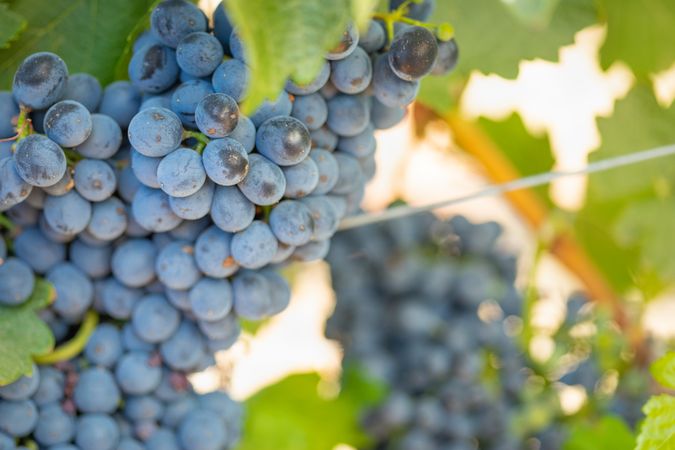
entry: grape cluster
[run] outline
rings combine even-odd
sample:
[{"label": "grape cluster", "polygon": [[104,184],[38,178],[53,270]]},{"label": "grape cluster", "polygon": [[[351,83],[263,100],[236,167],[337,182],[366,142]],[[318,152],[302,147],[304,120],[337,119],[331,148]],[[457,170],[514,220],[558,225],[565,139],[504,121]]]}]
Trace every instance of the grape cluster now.
[{"label": "grape cluster", "polygon": [[461,216],[443,222],[429,215],[422,215],[339,234],[329,256],[337,299],[336,309],[327,326],[327,335],[340,341],[345,348],[345,358],[392,387],[385,401],[365,413],[362,424],[375,441],[373,448],[384,449],[522,450],[527,447],[523,438],[512,432],[511,421],[520,406],[528,375],[526,360],[507,332],[505,317],[521,314],[522,300],[514,285],[516,270],[514,257],[500,250],[495,244],[501,230],[497,223],[472,224]]},{"label": "grape cluster", "polygon": [[[52,365],[34,367],[32,374],[0,388],[0,448],[6,450],[29,448],[29,444],[52,450],[223,450],[233,448],[240,436],[243,410],[240,405],[223,392],[214,392],[202,395],[195,393],[184,373],[175,370],[163,363],[156,347],[137,338],[128,324],[120,329],[111,322],[97,325],[82,355],[72,360]],[[174,357],[187,357],[192,349],[183,346],[172,350]]]}]

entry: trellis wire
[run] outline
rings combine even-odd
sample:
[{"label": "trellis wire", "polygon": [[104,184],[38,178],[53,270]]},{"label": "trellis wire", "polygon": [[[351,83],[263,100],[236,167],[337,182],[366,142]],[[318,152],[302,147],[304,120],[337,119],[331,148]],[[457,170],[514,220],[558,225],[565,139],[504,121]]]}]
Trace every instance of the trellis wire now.
[{"label": "trellis wire", "polygon": [[675,154],[675,145],[668,145],[593,162],[581,169],[564,171],[554,171],[542,173],[499,184],[489,185],[472,193],[420,206],[399,206],[379,212],[362,214],[346,218],[341,222],[339,230],[345,230],[376,223],[387,221],[466,202],[485,197],[495,196],[514,191],[544,185],[561,178],[605,171],[668,156]]}]

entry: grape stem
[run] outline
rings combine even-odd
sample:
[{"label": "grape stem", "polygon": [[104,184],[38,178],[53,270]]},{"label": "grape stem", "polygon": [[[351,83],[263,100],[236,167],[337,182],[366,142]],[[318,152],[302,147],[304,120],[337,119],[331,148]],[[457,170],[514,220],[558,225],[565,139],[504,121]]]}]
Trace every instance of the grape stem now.
[{"label": "grape stem", "polygon": [[47,365],[70,360],[82,352],[98,323],[99,319],[98,313],[94,311],[88,311],[79,329],[73,338],[67,342],[55,348],[52,352],[42,355],[34,357],[34,361],[38,364],[43,365]]},{"label": "grape stem", "polygon": [[436,24],[424,22],[407,17],[411,3],[420,3],[420,0],[407,0],[393,11],[374,13],[372,17],[380,20],[384,22],[389,42],[392,42],[394,37],[394,24],[397,22],[423,27],[428,29],[434,33],[439,40],[446,41],[452,39],[454,35],[454,29],[452,25],[448,23]]},{"label": "grape stem", "polygon": [[187,130],[183,132],[183,141],[192,138],[196,139],[199,142],[194,146],[194,150],[201,154],[206,146],[211,140],[205,135],[199,132],[193,131],[187,131]]},{"label": "grape stem", "polygon": [[3,227],[11,232],[14,230],[15,226],[13,222],[3,214],[0,214],[0,227]]},{"label": "grape stem", "polygon": [[84,158],[82,155],[71,149],[64,149],[64,155],[65,153],[67,163],[69,167],[72,167]]}]

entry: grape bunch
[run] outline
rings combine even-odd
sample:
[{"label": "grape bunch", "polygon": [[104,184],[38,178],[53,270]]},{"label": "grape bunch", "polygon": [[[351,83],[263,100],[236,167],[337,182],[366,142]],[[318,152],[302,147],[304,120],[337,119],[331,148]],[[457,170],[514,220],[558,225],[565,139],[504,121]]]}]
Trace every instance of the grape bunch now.
[{"label": "grape bunch", "polygon": [[[162,362],[162,357],[154,347],[131,334],[128,323],[121,329],[112,323],[103,323],[96,327],[82,355],[70,360],[52,365],[34,366],[32,374],[0,388],[0,448],[4,450],[32,448],[38,447],[53,450],[222,450],[234,448],[241,433],[242,407],[223,392],[218,391],[202,395],[195,393],[185,374],[174,370]],[[173,348],[176,357],[189,355],[191,349],[186,341],[181,348]]]},{"label": "grape bunch", "polygon": [[515,258],[499,249],[495,243],[501,231],[497,223],[472,224],[460,216],[442,222],[428,214],[340,233],[329,256],[337,299],[336,309],[327,326],[327,335],[340,341],[345,349],[345,361],[354,363],[391,387],[391,391],[382,403],[366,412],[362,424],[375,441],[372,448],[385,449],[521,450],[527,448],[524,438],[513,433],[510,422],[519,410],[528,376],[526,359],[508,333],[504,318],[521,314],[522,299],[514,285],[516,271]]}]

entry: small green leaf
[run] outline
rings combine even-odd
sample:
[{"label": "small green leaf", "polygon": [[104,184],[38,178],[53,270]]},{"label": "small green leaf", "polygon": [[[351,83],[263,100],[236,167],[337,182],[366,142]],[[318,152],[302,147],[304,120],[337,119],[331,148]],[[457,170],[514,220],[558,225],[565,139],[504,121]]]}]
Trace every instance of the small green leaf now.
[{"label": "small green leaf", "polygon": [[638,437],[636,450],[675,450],[675,397],[669,395],[663,394],[664,395],[652,396],[643,408],[646,418],[643,423]]},{"label": "small green leaf", "polygon": [[8,4],[0,3],[0,48],[7,48],[11,43],[11,41],[17,38],[26,25],[25,19],[19,15],[9,10]]},{"label": "small green leaf", "polygon": [[351,9],[349,0],[333,0],[329,1],[317,0],[229,0],[227,4],[228,14],[240,34],[245,46],[247,62],[251,68],[251,77],[248,97],[244,107],[245,112],[253,110],[265,100],[276,98],[284,87],[286,79],[290,77],[299,83],[308,83],[315,77],[324,62],[323,56],[338,42],[348,23]]},{"label": "small green leaf", "polygon": [[650,370],[654,378],[663,386],[670,389],[675,389],[675,352],[670,352],[660,358],[652,364]]},{"label": "small green leaf", "polygon": [[55,295],[53,288],[48,282],[38,278],[33,292],[29,300],[20,306],[12,307],[0,307],[0,385],[4,385],[12,382],[23,375],[29,374],[32,368],[33,356],[40,355],[51,351],[54,345],[54,338],[48,326],[38,318],[35,312],[51,303]]},{"label": "small green leaf", "polygon": [[380,0],[351,0],[351,14],[354,22],[360,31],[366,31],[370,19]]},{"label": "small green leaf", "polygon": [[627,425],[620,418],[612,416],[605,416],[596,423],[590,424],[580,424],[573,428],[570,436],[564,445],[563,450],[597,450],[601,449],[622,450],[633,450],[635,446],[635,438]]}]

